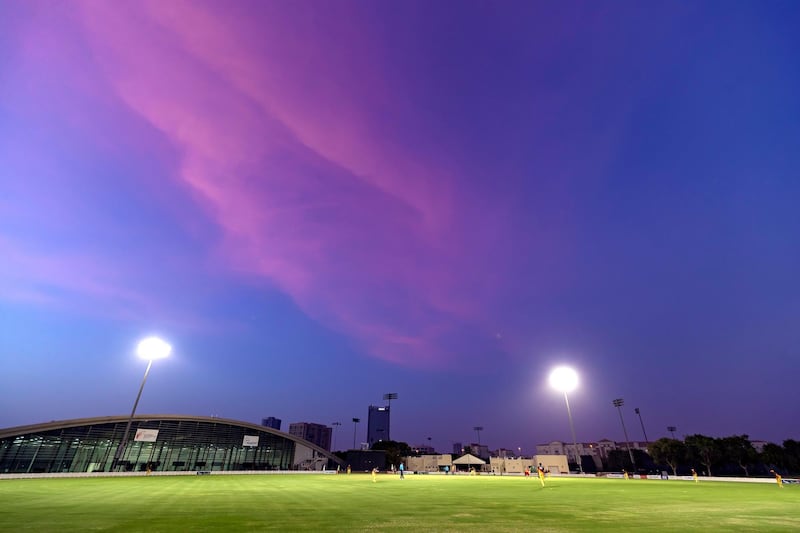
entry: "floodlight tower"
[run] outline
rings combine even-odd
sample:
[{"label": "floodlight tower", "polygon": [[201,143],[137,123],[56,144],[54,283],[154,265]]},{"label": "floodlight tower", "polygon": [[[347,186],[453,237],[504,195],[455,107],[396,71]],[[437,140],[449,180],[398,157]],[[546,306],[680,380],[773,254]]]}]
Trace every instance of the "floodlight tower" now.
[{"label": "floodlight tower", "polygon": [[170,355],[172,349],[169,344],[157,337],[148,337],[139,342],[136,352],[140,358],[148,360],[148,364],[131,412],[126,425],[120,444],[117,448],[112,462],[111,469],[113,471],[124,454],[128,440],[128,436],[137,407],[150,370],[152,365],[153,360],[166,358]]},{"label": "floodlight tower", "polygon": [[391,418],[391,400],[399,398],[397,393],[385,393],[382,398],[388,402],[388,407],[389,413],[387,419],[387,431],[386,440],[391,440],[390,434]]},{"label": "floodlight tower", "polygon": [[646,434],[645,426],[644,426],[640,410],[638,407],[634,409],[635,413],[638,415],[643,432],[646,444],[650,445],[649,444],[649,440]]},{"label": "floodlight tower", "polygon": [[352,418],[352,422],[354,423],[354,430],[353,447],[354,451],[356,448],[356,433],[357,425],[360,421],[360,418],[354,418],[356,417]]},{"label": "floodlight tower", "polygon": [[677,430],[677,427],[673,426],[668,426],[667,429],[671,434],[672,436],[673,441],[675,438],[674,432]]},{"label": "floodlight tower", "polygon": [[568,393],[576,388],[578,384],[578,378],[577,374],[572,368],[566,367],[557,367],[551,373],[549,377],[550,385],[555,389],[564,393],[570,427],[573,439],[574,450],[580,473],[583,474],[581,458],[578,451],[574,426],[568,399]]},{"label": "floodlight tower", "polygon": [[472,428],[477,432],[477,442],[480,447],[480,432],[485,428],[481,426],[476,426]]},{"label": "floodlight tower", "polygon": [[621,397],[617,399],[613,400],[613,405],[618,408],[618,410],[623,429],[624,434],[626,441],[626,446],[634,469],[634,471],[636,467],[635,462],[630,445],[629,439],[627,433],[624,423],[623,414],[622,416],[621,406],[624,405],[624,401]]},{"label": "floodlight tower", "polygon": [[333,427],[333,450],[330,451],[335,451],[336,445],[336,429],[337,427],[342,425],[341,422],[336,421],[338,422],[334,422],[331,424]]}]

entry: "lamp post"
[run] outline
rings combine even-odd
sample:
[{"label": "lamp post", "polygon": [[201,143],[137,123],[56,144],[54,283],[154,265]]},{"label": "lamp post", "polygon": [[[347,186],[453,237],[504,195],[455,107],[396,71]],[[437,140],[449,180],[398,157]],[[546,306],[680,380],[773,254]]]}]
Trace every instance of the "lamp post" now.
[{"label": "lamp post", "polygon": [[634,411],[638,415],[643,432],[646,444],[650,445],[649,444],[649,440],[647,437],[646,432],[640,411],[641,410],[637,407]]},{"label": "lamp post", "polygon": [[331,451],[337,451],[335,450],[336,446],[336,427],[341,426],[341,422],[334,422],[331,424],[333,427],[333,446],[334,450]]},{"label": "lamp post", "polygon": [[576,388],[578,384],[578,378],[577,374],[572,368],[566,367],[557,367],[551,373],[549,377],[550,385],[555,389],[564,393],[564,395],[573,442],[575,456],[577,461],[580,473],[583,474],[581,459],[578,452],[575,431],[568,398],[568,393]]},{"label": "lamp post", "polygon": [[623,429],[624,434],[626,441],[626,446],[634,469],[634,471],[636,467],[635,462],[630,445],[629,439],[627,433],[624,423],[623,414],[622,416],[621,406],[624,405],[624,401],[621,397],[617,399],[613,400],[613,405],[618,408],[618,410]]},{"label": "lamp post", "polygon": [[357,425],[360,421],[360,418],[355,418],[355,416],[352,420],[354,424],[354,429],[353,446],[354,451],[356,448],[356,431]]},{"label": "lamp post", "polygon": [[124,432],[120,444],[117,449],[112,463],[111,470],[115,470],[118,463],[123,456],[125,451],[129,436],[128,436],[137,407],[151,367],[153,360],[160,359],[168,357],[172,349],[170,345],[164,341],[156,337],[148,337],[141,341],[137,347],[137,355],[142,359],[148,359],[148,364],[135,401]]},{"label": "lamp post", "polygon": [[668,426],[667,429],[671,434],[672,436],[673,441],[675,438],[674,432],[677,430],[677,427],[673,426]]}]

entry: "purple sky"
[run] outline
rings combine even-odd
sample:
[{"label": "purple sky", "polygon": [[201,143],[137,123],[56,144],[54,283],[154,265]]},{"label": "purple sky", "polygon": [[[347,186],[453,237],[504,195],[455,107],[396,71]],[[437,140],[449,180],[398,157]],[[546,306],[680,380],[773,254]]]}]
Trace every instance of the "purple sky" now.
[{"label": "purple sky", "polygon": [[570,439],[563,397],[547,386],[547,374],[559,362],[575,366],[582,384],[570,397],[578,440],[624,439],[613,399],[623,396],[628,434],[644,440],[632,408],[640,407],[649,439],[667,436],[666,425],[678,426],[677,434],[749,435],[754,439],[800,438],[800,97],[800,4],[791,1],[683,2],[507,2],[37,1],[5,0],[0,12],[0,428],[60,419],[129,413],[146,364],[132,354],[139,338],[156,332],[175,346],[172,358],[155,363],[137,412],[213,415],[253,422],[267,416],[328,424],[341,420],[336,447],[352,446],[354,416],[362,418],[358,440],[364,440],[368,405],[395,391],[392,438],[449,450],[453,441],[474,442],[480,424],[482,444],[533,451],[535,443]]}]

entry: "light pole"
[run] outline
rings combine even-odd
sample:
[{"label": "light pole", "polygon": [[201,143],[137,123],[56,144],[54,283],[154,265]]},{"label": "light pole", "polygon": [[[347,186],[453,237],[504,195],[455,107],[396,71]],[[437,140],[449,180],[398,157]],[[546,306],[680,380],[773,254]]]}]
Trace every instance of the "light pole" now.
[{"label": "light pole", "polygon": [[675,438],[674,432],[677,430],[677,427],[673,426],[668,426],[667,429],[671,434],[672,436],[673,441]]},{"label": "light pole", "polygon": [[618,410],[623,429],[624,434],[626,441],[626,446],[633,466],[634,472],[636,467],[635,462],[630,445],[629,439],[627,433],[624,423],[623,414],[622,416],[621,406],[624,405],[624,401],[621,397],[617,399],[613,400],[613,405],[618,408]]},{"label": "light pole", "polygon": [[583,474],[581,458],[578,452],[575,431],[568,398],[568,393],[576,388],[578,384],[578,378],[577,374],[572,368],[566,367],[557,367],[551,373],[549,377],[550,385],[557,390],[563,392],[567,409],[568,417],[573,440],[574,451],[580,473]]},{"label": "light pole", "polygon": [[649,445],[649,441],[647,437],[646,432],[640,411],[639,407],[635,408],[635,413],[638,415],[643,432],[645,438],[645,442]]},{"label": "light pole", "polygon": [[357,425],[360,421],[360,418],[355,418],[355,416],[352,420],[354,424],[354,429],[353,446],[353,450],[357,449],[356,448],[356,431]]},{"label": "light pole", "polygon": [[477,432],[477,443],[480,447],[480,433],[484,428],[481,426],[476,426],[472,428]]},{"label": "light pole", "polygon": [[152,364],[153,360],[160,359],[168,357],[172,349],[170,345],[164,341],[156,337],[148,337],[141,341],[137,347],[137,355],[142,359],[148,359],[148,364],[135,401],[124,432],[120,444],[117,449],[112,463],[111,470],[115,470],[118,463],[124,454],[128,440],[128,436],[136,410]]},{"label": "light pole", "polygon": [[386,440],[391,440],[390,436],[391,416],[391,400],[399,398],[397,393],[386,393],[383,395],[383,399],[388,402],[388,411],[389,409],[387,420],[387,431]]},{"label": "light pole", "polygon": [[337,451],[335,450],[336,446],[336,427],[341,426],[341,422],[334,422],[331,424],[333,427],[333,439],[334,443],[333,447],[335,449],[331,451]]}]

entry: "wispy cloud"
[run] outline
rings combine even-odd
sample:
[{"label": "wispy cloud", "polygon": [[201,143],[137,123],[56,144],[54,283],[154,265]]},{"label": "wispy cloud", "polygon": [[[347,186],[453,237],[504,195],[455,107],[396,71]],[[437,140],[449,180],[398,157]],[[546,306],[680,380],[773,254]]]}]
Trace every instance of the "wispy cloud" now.
[{"label": "wispy cloud", "polygon": [[233,267],[264,275],[287,292],[308,314],[361,340],[372,354],[398,362],[422,362],[427,357],[442,359],[448,356],[431,331],[478,318],[473,300],[481,297],[480,286],[469,286],[469,254],[454,234],[460,223],[454,213],[460,199],[453,181],[457,170],[420,156],[385,118],[402,108],[402,87],[390,88],[383,85],[381,67],[361,57],[347,58],[347,52],[365,49],[355,31],[335,36],[349,39],[328,52],[318,33],[313,51],[305,45],[315,27],[286,29],[280,12],[270,13],[268,27],[256,26],[211,4],[150,3],[145,10],[94,5],[83,14],[95,51],[118,96],[171,140],[181,152],[180,178],[189,185],[226,233],[223,250]]},{"label": "wispy cloud", "polygon": [[[402,364],[437,364],[455,356],[445,340],[449,333],[465,327],[491,332],[483,315],[498,279],[482,274],[483,255],[489,253],[486,236],[463,237],[472,222],[463,213],[475,213],[475,199],[455,182],[464,171],[452,161],[413,149],[414,134],[406,131],[403,123],[416,112],[404,97],[405,87],[387,84],[386,65],[372,55],[381,42],[359,28],[370,27],[344,5],[324,27],[290,12],[296,8],[288,4],[264,4],[257,25],[244,14],[212,2],[83,2],[75,19],[67,17],[60,38],[78,38],[92,58],[81,65],[97,80],[90,89],[109,88],[117,99],[171,144],[178,163],[160,162],[163,175],[176,178],[221,230],[220,240],[211,245],[230,269],[262,276],[287,293],[308,315],[357,339],[370,354]],[[63,286],[144,306],[134,290],[120,289],[128,281],[98,273],[90,258],[41,257],[32,270],[41,279],[69,278]],[[490,216],[494,206],[485,204],[482,212],[502,233],[504,218]],[[503,257],[497,256],[494,264],[501,271]],[[131,275],[131,270],[120,268],[119,277]],[[20,262],[36,263],[30,255]]]}]

